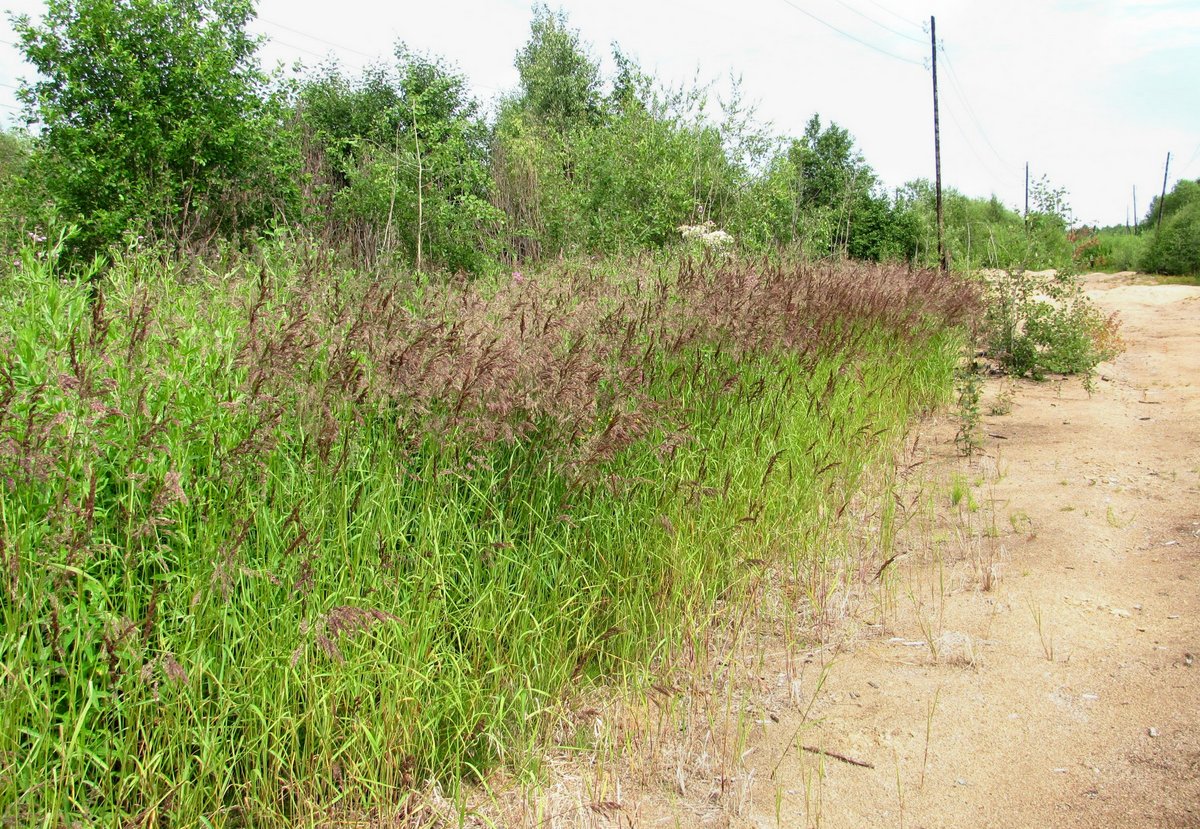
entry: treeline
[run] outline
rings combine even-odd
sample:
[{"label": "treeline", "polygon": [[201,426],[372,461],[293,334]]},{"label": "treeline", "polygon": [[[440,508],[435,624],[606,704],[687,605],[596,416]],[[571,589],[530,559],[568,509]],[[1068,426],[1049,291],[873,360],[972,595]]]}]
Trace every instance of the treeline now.
[{"label": "treeline", "polygon": [[1117,271],[1131,270],[1172,275],[1200,275],[1200,180],[1180,180],[1164,198],[1154,197],[1145,215],[1134,226],[1113,226],[1092,230],[1084,235],[1085,260],[1094,268]]},{"label": "treeline", "polygon": [[[0,223],[10,248],[32,233],[69,224],[76,229],[66,249],[77,260],[88,260],[129,234],[144,235],[190,251],[285,231],[324,239],[364,264],[399,260],[421,267],[480,272],[505,264],[573,253],[630,253],[677,243],[683,225],[725,230],[747,251],[795,248],[809,255],[936,263],[932,188],[921,180],[889,193],[844,129],[813,115],[801,137],[776,137],[745,106],[736,85],[715,116],[706,88],[667,89],[614,46],[614,72],[607,76],[563,13],[535,7],[528,41],[515,57],[520,86],[487,109],[471,94],[466,77],[446,61],[397,45],[393,59],[351,75],[333,63],[290,81],[261,70],[256,41],[245,32],[255,8],[246,0],[158,0],[136,3],[48,0],[45,17],[15,21],[21,47],[39,75],[21,91],[37,136],[5,135],[0,146]],[[1053,265],[1072,256],[1064,219],[1052,200],[1040,205],[1033,222],[1046,232],[1030,235],[1027,221],[998,202],[949,195],[950,250],[956,265]]]}]

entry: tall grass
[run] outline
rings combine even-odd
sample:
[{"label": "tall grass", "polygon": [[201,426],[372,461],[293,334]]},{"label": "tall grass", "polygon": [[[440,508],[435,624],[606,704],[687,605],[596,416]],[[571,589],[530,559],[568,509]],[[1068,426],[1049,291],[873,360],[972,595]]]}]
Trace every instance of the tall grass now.
[{"label": "tall grass", "polygon": [[685,263],[681,265],[573,266],[486,284],[343,272],[318,250],[294,246],[208,269],[131,250],[99,281],[77,284],[54,273],[54,251],[30,252],[0,282],[0,820],[13,825],[291,825],[325,810],[403,814],[413,788],[432,777],[446,785],[528,756],[549,703],[570,684],[647,667],[685,645],[693,625],[738,587],[756,560],[777,561],[799,586],[823,567],[819,539],[844,511],[860,475],[887,456],[912,414],[946,401],[960,344],[957,328],[976,301],[969,288],[931,272],[839,264]]},{"label": "tall grass", "polygon": [[1105,272],[1135,271],[1139,268],[1149,242],[1149,236],[1133,234],[1119,230],[1105,229],[1098,232],[1091,240],[1080,247],[1079,258],[1083,267]]}]

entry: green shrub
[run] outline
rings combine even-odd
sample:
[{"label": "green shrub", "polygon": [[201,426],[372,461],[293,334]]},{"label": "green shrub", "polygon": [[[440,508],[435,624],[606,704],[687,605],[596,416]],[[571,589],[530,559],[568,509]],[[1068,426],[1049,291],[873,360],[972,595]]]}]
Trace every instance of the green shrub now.
[{"label": "green shrub", "polygon": [[[1044,176],[1031,187],[1031,210],[1027,218],[995,198],[971,198],[949,187],[943,193],[946,250],[952,269],[969,272],[981,268],[1073,271],[1075,267],[1075,246],[1069,234],[1071,217],[1065,190],[1054,187]],[[900,189],[897,200],[911,216],[903,237],[913,243],[915,260],[925,266],[937,266],[936,197],[933,185],[928,180],[917,180]]]},{"label": "green shrub", "polygon": [[33,174],[32,166],[33,140],[26,134],[15,132],[0,132],[0,253],[13,256],[18,249],[30,241],[30,234],[41,235],[50,222],[50,213],[45,188],[39,176]]},{"label": "green shrub", "polygon": [[1148,239],[1146,235],[1130,233],[1126,228],[1110,229],[1106,228],[1098,232],[1084,249],[1079,261],[1081,267],[1091,270],[1106,272],[1135,271],[1142,267],[1144,254]]},{"label": "green shrub", "polygon": [[989,354],[1010,374],[1041,379],[1047,372],[1088,375],[1098,363],[1111,359],[1122,351],[1117,314],[1105,315],[1087,298],[1079,281],[1071,275],[1010,270],[989,277],[984,332]]},{"label": "green shrub", "polygon": [[307,206],[309,227],[348,248],[358,261],[370,263],[378,257],[399,254],[408,261],[455,271],[482,272],[494,262],[493,244],[501,215],[491,202],[492,183],[488,171],[488,130],[463,76],[439,60],[412,52],[401,44],[396,47],[396,64],[367,67],[357,79],[346,78],[337,67],[329,67],[300,85],[297,116],[304,139],[308,173],[315,183]]},{"label": "green shrub", "polygon": [[1189,200],[1179,205],[1168,214],[1164,215],[1161,230],[1147,231],[1148,241],[1141,259],[1141,269],[1147,272],[1174,275],[1187,275],[1200,274],[1200,182],[1181,182],[1175,192],[1183,191]]},{"label": "green shrub", "polygon": [[256,59],[258,42],[245,31],[254,9],[246,0],[50,0],[40,22],[21,15],[14,23],[24,53],[41,77],[19,93],[42,127],[32,161],[63,219],[81,228],[70,246],[77,258],[87,258],[132,230],[150,229],[156,234],[185,243],[262,228],[296,203],[296,166],[278,104]]}]

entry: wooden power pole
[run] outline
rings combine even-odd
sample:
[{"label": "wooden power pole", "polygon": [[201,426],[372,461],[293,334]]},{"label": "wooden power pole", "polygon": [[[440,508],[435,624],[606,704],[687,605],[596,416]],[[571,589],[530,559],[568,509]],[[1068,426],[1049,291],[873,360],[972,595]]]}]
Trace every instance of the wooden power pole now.
[{"label": "wooden power pole", "polygon": [[1026,232],[1028,233],[1029,196],[1030,172],[1028,161],[1025,166],[1025,187],[1024,220]]},{"label": "wooden power pole", "polygon": [[1132,196],[1133,200],[1133,209],[1134,229],[1135,235],[1140,234],[1140,220],[1137,205],[1136,185],[1133,185],[1133,192]]},{"label": "wooden power pole", "polygon": [[1163,214],[1163,204],[1165,200],[1171,154],[1172,153],[1168,152],[1164,169],[1164,176],[1162,192],[1158,206],[1156,229],[1156,237],[1161,229],[1161,225]]},{"label": "wooden power pole", "polygon": [[935,163],[937,234],[938,252],[940,267],[943,273],[948,272],[949,266],[945,245],[940,149],[940,134],[937,85],[936,34],[936,28],[935,17],[931,15],[930,23],[933,89],[934,132],[935,144]]}]

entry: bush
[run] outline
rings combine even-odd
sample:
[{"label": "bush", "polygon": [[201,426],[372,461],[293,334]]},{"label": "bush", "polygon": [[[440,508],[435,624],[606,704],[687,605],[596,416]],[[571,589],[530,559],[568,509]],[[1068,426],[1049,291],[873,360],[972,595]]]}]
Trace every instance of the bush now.
[{"label": "bush", "polygon": [[1083,250],[1079,262],[1080,266],[1089,270],[1106,272],[1135,271],[1141,267],[1148,240],[1148,236],[1130,233],[1126,228],[1113,229],[1107,228],[1098,232]]},{"label": "bush", "polygon": [[601,123],[581,122],[566,126],[564,134],[515,101],[506,103],[496,128],[493,163],[497,203],[508,214],[507,245],[513,258],[562,253],[628,253],[667,246],[676,238],[678,225],[709,219],[722,223],[737,195],[736,188],[743,171],[728,158],[721,130],[705,121],[693,108],[697,101],[689,95],[664,97],[642,87],[612,101]]},{"label": "bush", "polygon": [[26,134],[15,132],[0,132],[0,253],[13,254],[30,240],[30,234],[43,235],[41,231],[49,224],[51,211],[47,203],[47,195],[40,177],[33,174],[31,163],[33,140]]},{"label": "bush", "polygon": [[71,250],[85,258],[133,229],[150,231],[186,244],[260,228],[295,204],[295,164],[281,126],[282,114],[256,61],[257,42],[245,32],[254,7],[244,0],[48,0],[44,17],[37,24],[24,15],[14,22],[24,53],[41,77],[19,93],[33,116],[43,125],[32,161],[63,218],[80,226]]},{"label": "bush", "polygon": [[1008,374],[1042,379],[1048,372],[1088,375],[1099,362],[1111,359],[1123,350],[1116,313],[1106,316],[1086,296],[1079,281],[1070,275],[1010,270],[992,274],[989,278],[984,333],[989,354]]},{"label": "bush", "polygon": [[[1075,247],[1068,230],[1072,221],[1064,189],[1054,187],[1044,176],[1031,189],[1032,208],[1027,218],[1000,202],[998,198],[973,198],[948,187],[943,194],[946,251],[952,268],[969,272],[978,268],[1036,270],[1053,269],[1063,272],[1074,270]],[[924,266],[937,266],[936,215],[936,194],[928,180],[917,180],[906,185],[899,192],[898,200],[911,215],[902,238],[912,239],[914,259]]]},{"label": "bush", "polygon": [[[1200,274],[1200,182],[1181,181],[1165,204],[1161,230],[1146,231],[1149,240],[1141,260],[1141,269],[1147,272],[1174,275]],[[1179,197],[1171,201],[1172,195]]]},{"label": "bush", "polygon": [[316,184],[310,195],[308,220],[316,231],[347,247],[359,262],[370,263],[380,256],[398,253],[411,262],[459,271],[480,272],[487,269],[494,258],[491,248],[502,215],[491,203],[492,184],[488,168],[488,130],[463,76],[439,60],[415,53],[401,44],[396,47],[396,64],[369,67],[354,80],[332,65],[301,85],[296,113],[304,139],[307,171]]}]

